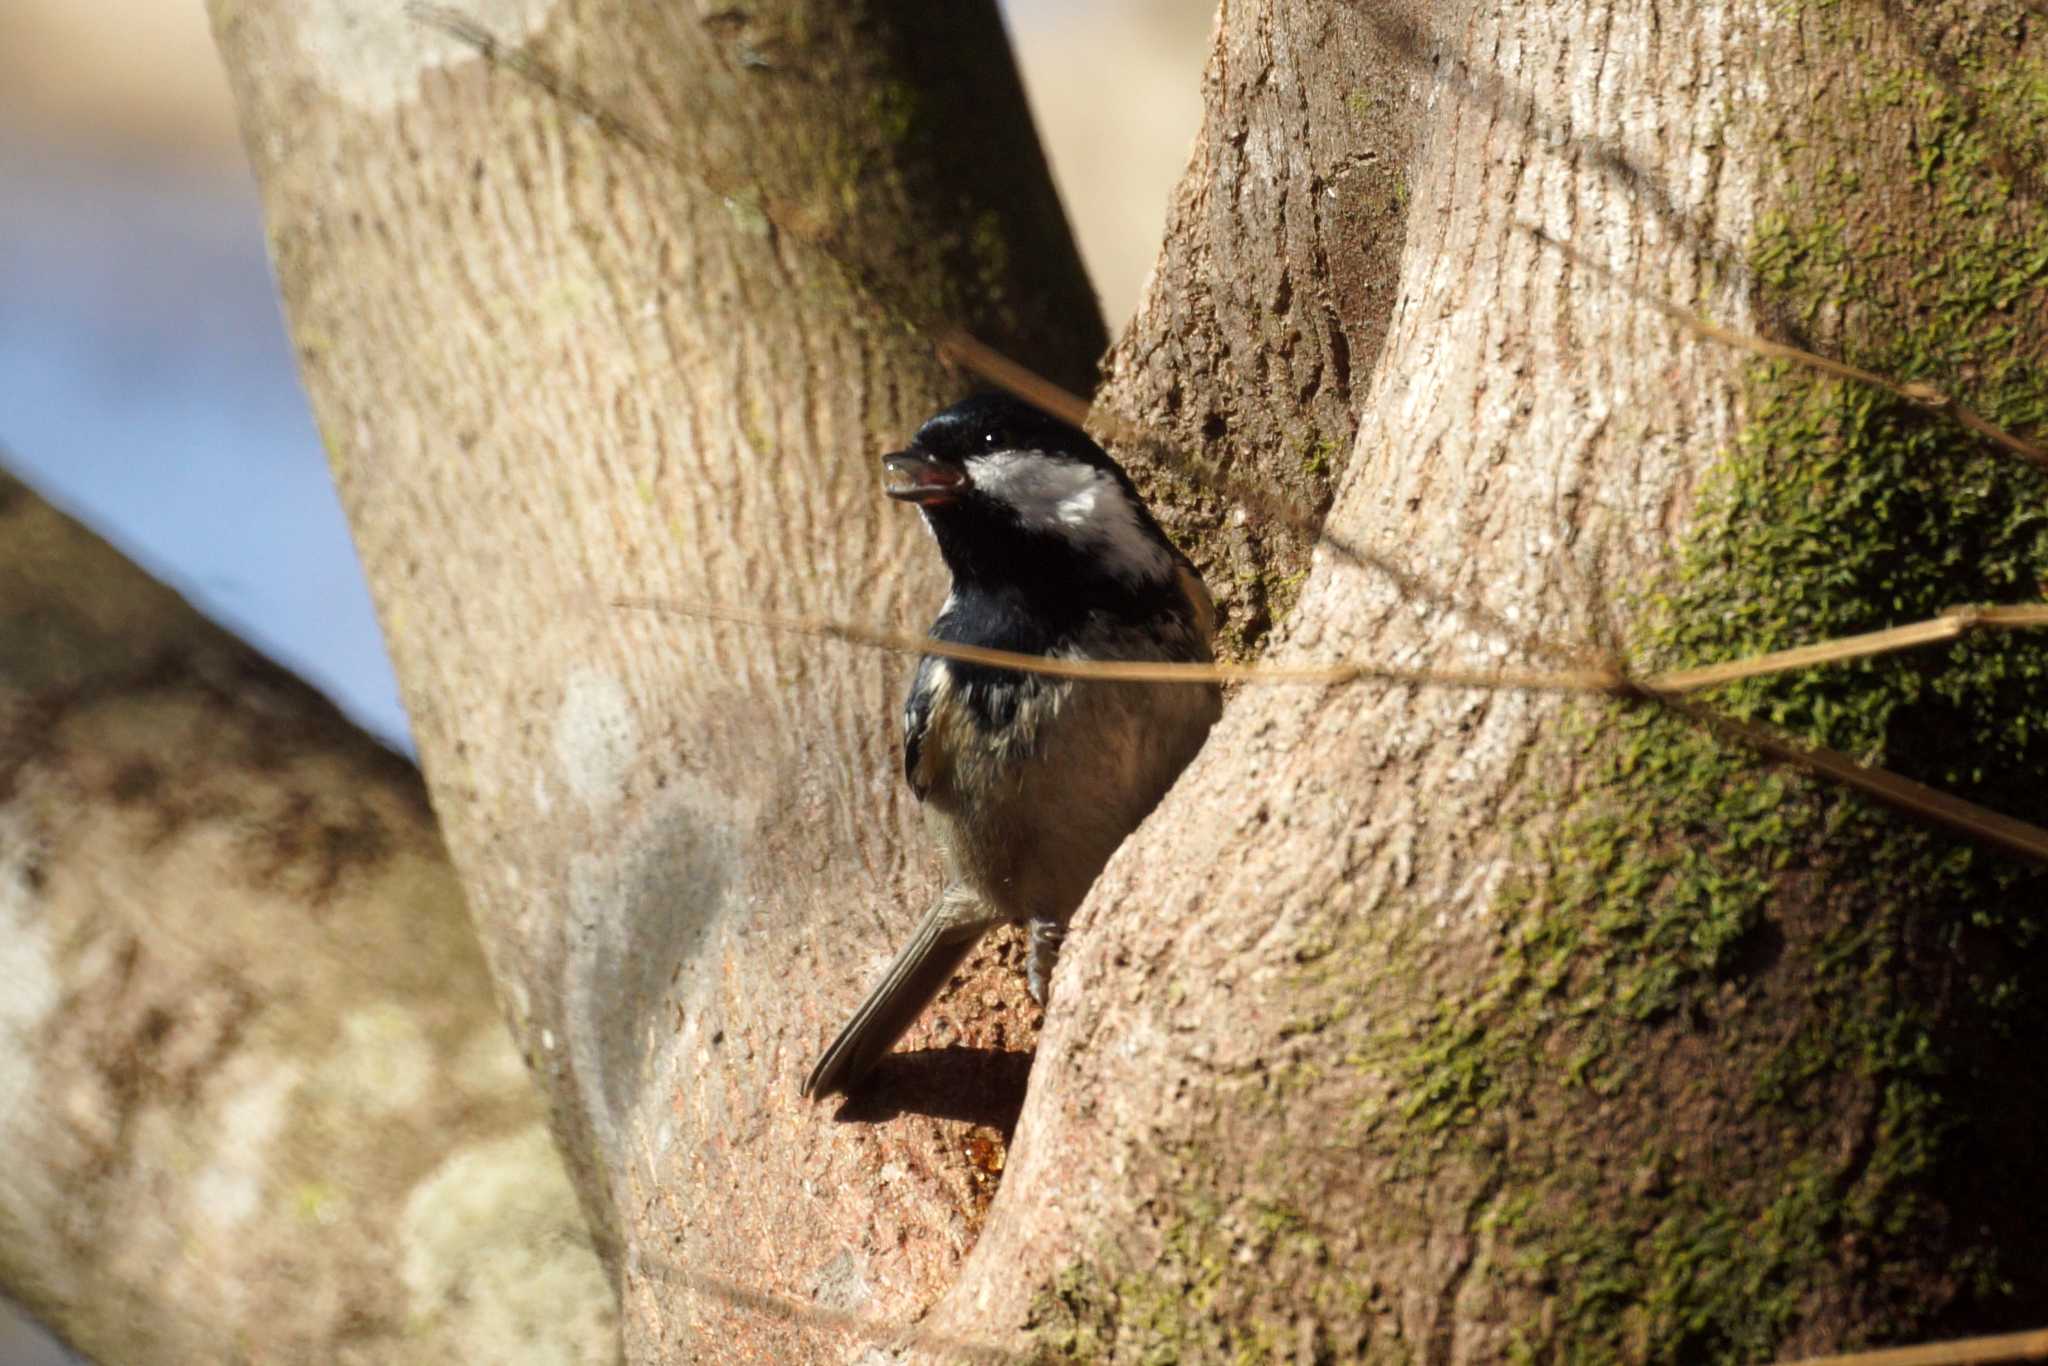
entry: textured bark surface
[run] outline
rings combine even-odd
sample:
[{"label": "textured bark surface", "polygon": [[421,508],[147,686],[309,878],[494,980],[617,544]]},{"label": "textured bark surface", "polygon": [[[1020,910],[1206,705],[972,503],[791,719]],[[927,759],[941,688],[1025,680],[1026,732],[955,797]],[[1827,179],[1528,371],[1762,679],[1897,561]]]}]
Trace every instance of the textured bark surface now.
[{"label": "textured bark surface", "polygon": [[[1110,355],[1108,406],[1155,434],[1199,468],[1269,491],[1314,516],[1325,509],[1353,447],[1358,401],[1378,355],[1393,302],[1422,69],[1410,7],[1383,3],[1274,5],[1225,5],[1204,80],[1205,121],[1171,209],[1162,251],[1138,312]],[[1226,650],[1253,650],[1299,595],[1310,543],[1304,534],[1246,514],[1211,488],[1142,449],[1127,453],[1173,535],[1199,549],[1200,566],[1222,609]]]},{"label": "textured bark surface", "polygon": [[89,534],[0,474],[0,1272],[6,1290],[82,1351],[104,1361],[615,1360],[616,1308],[533,1088],[505,1031],[416,772]]},{"label": "textured bark surface", "polygon": [[[2042,1301],[2040,1237],[1998,1192],[2028,1188],[2026,1152],[2048,1102],[2018,1054],[2048,1016],[2023,967],[2048,897],[2040,872],[1916,827],[1726,747],[1671,715],[1516,691],[1245,689],[1166,805],[1113,861],[1078,918],[1007,1172],[972,1261],[930,1325],[995,1336],[1023,1324],[1046,1356],[1090,1359],[1733,1360],[2025,1322]],[[1690,337],[1633,291],[1938,385],[2022,428],[2042,421],[2046,257],[2039,214],[2041,23],[2016,6],[1912,17],[1883,8],[1621,3],[1494,8],[1348,17],[1423,85],[1396,309],[1371,378],[1353,345],[1360,425],[1328,524],[1345,541],[1408,571],[1400,581],[1324,549],[1271,654],[1289,662],[1352,655],[1405,667],[1558,666],[1618,644],[1638,663],[1702,662],[1912,619],[1954,601],[2038,599],[2048,561],[2040,475],[1880,392],[1759,365]],[[1238,432],[1265,413],[1267,458],[1326,429],[1342,408],[1328,385],[1276,384],[1247,282],[1288,276],[1303,207],[1331,174],[1313,152],[1345,82],[1323,74],[1300,129],[1292,44],[1261,6],[1231,6],[1211,76],[1209,119],[1148,304],[1120,344],[1104,403]],[[2039,821],[2041,743],[2028,735],[2048,670],[2040,643],[2015,641],[1730,691],[1715,701]],[[1336,294],[1335,321],[1290,356],[1312,378],[1332,335],[1372,336]],[[1289,154],[1253,155],[1269,122]]]},{"label": "textured bark surface", "polygon": [[[2013,1056],[2048,1020],[2025,969],[2048,892],[2037,875],[1755,762],[1670,713],[1510,690],[1244,690],[1168,804],[1116,858],[1078,921],[999,1195],[982,1210],[1021,1085],[1015,995],[985,972],[887,1070],[851,1125],[794,1101],[794,1082],[934,885],[895,767],[898,665],[845,647],[613,610],[618,593],[880,620],[922,620],[940,587],[933,557],[875,495],[872,462],[948,391],[925,350],[808,244],[861,243],[858,271],[963,320],[1011,346],[1075,320],[1062,241],[982,242],[981,227],[1052,222],[1021,123],[944,162],[943,131],[1009,98],[996,50],[963,39],[934,66],[867,13],[720,10],[670,20],[526,12],[543,49],[723,189],[717,199],[429,39],[385,49],[309,10],[216,10],[269,207],[287,305],[474,914],[624,1289],[629,1349],[643,1358],[843,1358],[864,1331],[787,1299],[887,1326],[942,1294],[926,1343],[995,1342],[1083,1358],[1730,1359],[2005,1320],[2039,1299],[2047,1260],[2012,1205],[2045,1102]],[[1966,395],[2000,422],[2036,425],[2043,414],[2040,31],[2030,12],[1587,1],[1511,9],[1230,6],[1208,82],[1210,112],[1150,299],[1116,353],[1107,401],[1237,475],[1311,500],[1342,465],[1329,527],[1364,560],[1320,549],[1273,653],[1452,668],[1568,665],[1617,647],[1635,663],[1703,662],[1922,616],[1954,600],[2035,597],[2048,574],[2040,479],[1884,394],[1755,364],[1693,337],[1645,301],[1666,299]],[[1733,691],[1718,703],[2038,820],[2042,647],[2013,641]],[[1249,641],[1289,595],[1285,538],[1160,480]],[[1093,324],[1026,361],[1082,369]]]},{"label": "textured bark surface", "polygon": [[[876,1103],[898,1123],[854,1126],[796,1098],[803,1072],[937,889],[936,869],[900,774],[896,716],[908,664],[864,650],[614,606],[622,595],[917,626],[938,608],[944,579],[914,516],[880,496],[878,459],[966,384],[853,279],[881,279],[906,306],[960,322],[1029,362],[1084,387],[1103,342],[990,5],[864,10],[792,3],[742,9],[478,7],[473,14],[535,49],[674,152],[686,172],[652,161],[459,46],[372,8],[307,4],[214,10],[260,180],[288,318],[403,686],[438,813],[521,1042],[548,1092],[592,1220],[610,1236],[631,1349],[646,1358],[745,1353],[790,1360],[803,1327],[762,1317],[720,1289],[732,1285],[890,1318],[930,1299],[967,1250],[1020,1085],[1021,994],[995,969],[936,1017]],[[934,1037],[982,1051],[917,1054]]]}]

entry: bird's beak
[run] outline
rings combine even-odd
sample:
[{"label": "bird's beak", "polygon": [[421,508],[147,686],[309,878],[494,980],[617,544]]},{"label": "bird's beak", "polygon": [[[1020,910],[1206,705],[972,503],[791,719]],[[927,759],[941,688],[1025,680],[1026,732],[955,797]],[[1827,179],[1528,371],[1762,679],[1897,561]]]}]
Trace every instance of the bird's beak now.
[{"label": "bird's beak", "polygon": [[926,506],[949,502],[969,486],[966,471],[960,465],[938,460],[914,450],[906,450],[883,456],[882,461],[886,480],[885,491],[889,497]]}]

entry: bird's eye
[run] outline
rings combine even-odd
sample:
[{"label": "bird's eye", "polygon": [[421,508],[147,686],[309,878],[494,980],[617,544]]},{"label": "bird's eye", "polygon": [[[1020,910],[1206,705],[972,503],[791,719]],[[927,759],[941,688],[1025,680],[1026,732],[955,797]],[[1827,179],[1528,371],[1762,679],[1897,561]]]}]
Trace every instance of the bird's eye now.
[{"label": "bird's eye", "polygon": [[999,443],[999,437],[994,431],[989,432],[985,432],[983,438],[983,444],[985,448],[994,449]]}]

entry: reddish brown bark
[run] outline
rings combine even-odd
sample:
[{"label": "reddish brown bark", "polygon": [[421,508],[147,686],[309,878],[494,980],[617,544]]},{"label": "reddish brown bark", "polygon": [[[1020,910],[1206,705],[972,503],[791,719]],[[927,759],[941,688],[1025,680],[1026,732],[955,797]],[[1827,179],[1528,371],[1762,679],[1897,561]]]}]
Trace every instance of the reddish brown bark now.
[{"label": "reddish brown bark", "polygon": [[[930,67],[882,19],[818,11],[542,20],[539,43],[675,146],[687,175],[652,166],[447,48],[406,59],[307,41],[318,22],[290,10],[224,19],[293,320],[478,924],[596,1221],[611,1232],[636,1355],[828,1358],[938,1302],[925,1339],[1106,1356],[1495,1359],[1513,1352],[1738,1357],[2010,1312],[1995,1277],[2029,1260],[1971,1170],[2007,1171],[2015,1129],[1949,1144],[1978,1118],[2000,1036],[2040,1018],[2024,990],[1963,954],[1946,928],[1961,894],[2002,962],[2033,934],[2015,873],[1730,750],[1669,715],[1520,689],[1245,689],[1180,787],[1112,864],[1081,916],[996,1204],[981,1208],[1015,1098],[1020,1012],[984,970],[841,1123],[793,1097],[810,1056],[933,888],[887,724],[904,668],[842,645],[618,612],[619,593],[901,623],[931,610],[935,562],[875,496],[871,460],[952,388],[924,343],[816,247],[857,241],[896,299],[962,301],[972,324],[1082,367],[1069,249],[1039,231],[972,260],[980,225],[1051,222],[1020,124],[998,109],[993,143],[945,164],[943,128],[1015,93],[953,80],[994,55]],[[1331,507],[1304,585],[1286,534],[1146,467],[1248,642],[1300,591],[1272,654],[1461,669],[1728,652],[1878,612],[1961,571],[1941,534],[1988,549],[1970,591],[2014,591],[2039,565],[2014,502],[1971,446],[1915,447],[1923,420],[1767,371],[1693,336],[1646,299],[2000,386],[2005,411],[2039,411],[1999,348],[2037,344],[2039,277],[2003,255],[1975,313],[1927,284],[1981,240],[2027,239],[2032,143],[1999,189],[1969,175],[2016,133],[1942,87],[2031,57],[2021,17],[1916,36],[1893,15],[1732,3],[1429,9],[1231,6],[1208,77],[1209,116],[1149,301],[1116,351],[1105,404],[1240,480]],[[2024,805],[2031,752],[1985,738],[1986,677],[1939,674],[1729,700],[1772,718],[1896,717],[1856,743]],[[1910,502],[1892,579],[1863,531]],[[1921,307],[1942,318],[1940,348],[1895,347]],[[1891,104],[1848,79],[1875,61]],[[1945,717],[1962,748],[1914,742]]]}]

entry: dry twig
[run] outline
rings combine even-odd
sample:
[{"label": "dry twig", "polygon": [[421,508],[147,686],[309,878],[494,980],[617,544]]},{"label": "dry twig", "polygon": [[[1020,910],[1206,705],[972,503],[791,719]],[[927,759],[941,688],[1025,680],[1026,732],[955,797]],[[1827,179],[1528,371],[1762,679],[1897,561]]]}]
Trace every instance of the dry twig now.
[{"label": "dry twig", "polygon": [[1369,682],[1428,687],[1489,688],[1626,695],[1642,693],[1669,699],[1748,678],[1868,658],[1988,630],[2012,630],[2048,626],[2048,604],[1958,606],[1926,621],[1710,665],[1633,677],[1618,665],[1573,670],[1463,669],[1414,669],[1349,660],[1322,664],[1175,663],[1160,661],[1102,661],[1043,656],[940,641],[916,633],[868,627],[817,616],[790,616],[742,608],[627,596],[609,601],[616,608],[663,612],[846,641],[898,653],[933,656],[1057,678],[1119,682],[1275,684],[1333,686]]},{"label": "dry twig", "polygon": [[1987,1366],[1992,1363],[2048,1359],[2048,1328],[2016,1333],[1872,1350],[1819,1358],[1808,1358],[1780,1364],[1784,1366]]},{"label": "dry twig", "polygon": [[1956,606],[1927,621],[1711,665],[1664,672],[1644,681],[1644,686],[1664,693],[1685,693],[1743,679],[1796,669],[1866,658],[1930,643],[1952,640],[1977,631],[2048,626],[2048,603],[1998,606]]},{"label": "dry twig", "polygon": [[1924,644],[1952,640],[1973,631],[2048,626],[2048,604],[1956,608],[1928,621],[1720,664],[1635,678],[1616,667],[1549,671],[1489,668],[1466,670],[1409,669],[1352,661],[1315,665],[1105,661],[1050,657],[937,641],[927,636],[863,627],[819,617],[793,617],[738,608],[623,597],[610,604],[618,608],[663,611],[766,629],[834,639],[899,653],[927,655],[1058,678],[1117,682],[1278,684],[1336,686],[1373,682],[1398,686],[1548,691],[1648,698],[1674,708],[1710,730],[1821,777],[1846,785],[1907,814],[2025,858],[2048,864],[2048,831],[1898,775],[1685,700],[1687,694],[1746,678],[1866,658]]},{"label": "dry twig", "polygon": [[1791,345],[1740,332],[1712,322],[1699,313],[1635,287],[1538,226],[1524,224],[1525,230],[1573,263],[1702,338],[1765,358],[1784,360],[1836,377],[1877,387],[1930,411],[1947,415],[1963,427],[2048,472],[2048,447],[2005,431],[1930,384],[1922,382],[1898,382],[1880,374]]},{"label": "dry twig", "polygon": [[[1672,707],[1716,733],[1921,818],[2020,856],[2048,863],[2048,831],[1832,752],[1686,701],[1685,695],[1739,680],[1866,658],[1988,631],[2048,626],[2048,604],[1957,607],[1927,621],[1711,665],[1631,678],[1618,663],[1563,670],[1416,670],[1349,661],[1327,664],[1187,664],[1059,659],[939,642],[920,635],[732,608],[628,598],[614,606],[663,611],[1064,678],[1166,683],[1214,682],[1335,686],[1370,682],[1415,687],[1498,688],[1644,697]],[[1206,468],[1148,430],[1105,412],[944,321],[913,316],[900,298],[853,266],[816,233],[792,232],[782,216],[762,208],[770,223],[825,254],[879,305],[929,341],[942,358],[1076,425],[1093,424],[1112,441],[1145,447],[1193,479],[1280,524],[1324,541],[1348,559],[1388,574],[1405,589],[1441,601],[1398,565],[1334,538],[1312,513]],[[2005,431],[1928,383],[1894,381],[1874,372],[1713,323],[1701,314],[1636,288],[1537,227],[1528,230],[1568,258],[1703,339],[1879,388],[1953,421],[2047,472],[2048,447]],[[673,168],[721,199],[751,193],[751,187],[720,187],[702,171],[684,165],[673,146],[617,115],[587,91],[529,53],[506,45],[459,11],[413,0],[407,13],[473,46],[486,60],[528,80],[630,147]],[[1957,1366],[2048,1358],[2048,1329],[1810,1359],[1791,1366]],[[697,1289],[757,1313],[848,1331],[872,1342],[921,1340],[917,1332],[759,1292],[708,1275],[683,1273]],[[995,1360],[1009,1359],[998,1347],[955,1341],[923,1340],[922,1344]],[[1571,655],[1546,641],[1522,641],[1552,659]],[[1487,614],[1444,602],[1467,615]]]}]

